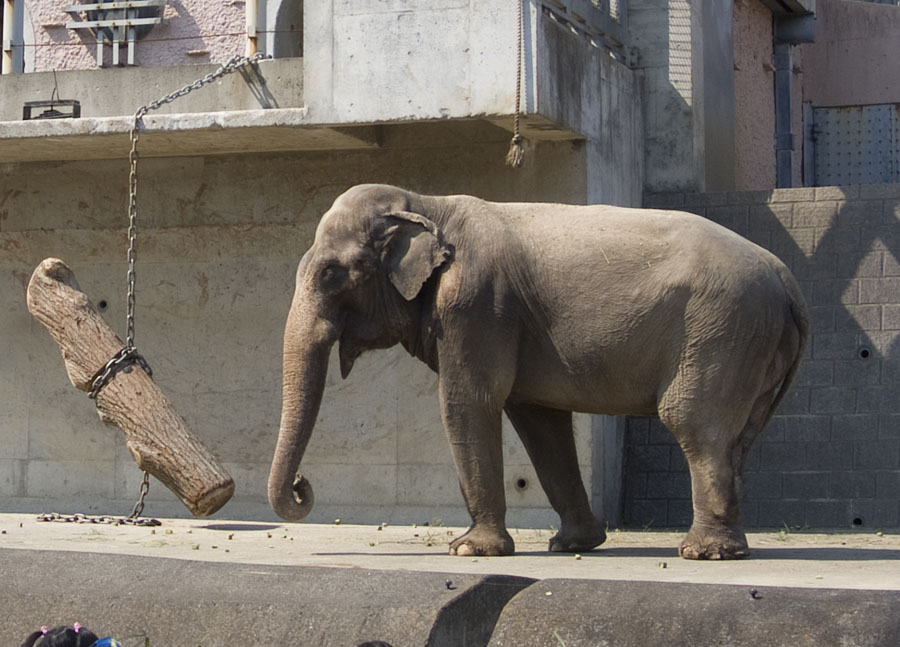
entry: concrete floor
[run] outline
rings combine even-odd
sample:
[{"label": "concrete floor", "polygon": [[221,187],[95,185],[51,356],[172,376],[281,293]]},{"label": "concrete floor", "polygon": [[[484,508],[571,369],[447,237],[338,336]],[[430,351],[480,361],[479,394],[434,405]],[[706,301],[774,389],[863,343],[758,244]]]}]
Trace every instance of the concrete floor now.
[{"label": "concrete floor", "polygon": [[843,589],[900,590],[900,531],[876,532],[813,532],[789,531],[755,532],[748,535],[752,558],[734,562],[702,562],[683,560],[676,555],[681,533],[653,531],[613,531],[602,548],[579,556],[546,552],[550,529],[510,529],[518,548],[515,557],[459,557],[447,555],[449,540],[463,532],[464,528],[416,526],[369,526],[348,524],[285,524],[219,520],[167,519],[157,528],[37,521],[34,514],[0,514],[0,549],[24,549],[115,554],[215,562],[469,574],[502,574],[540,579],[555,578]]}]

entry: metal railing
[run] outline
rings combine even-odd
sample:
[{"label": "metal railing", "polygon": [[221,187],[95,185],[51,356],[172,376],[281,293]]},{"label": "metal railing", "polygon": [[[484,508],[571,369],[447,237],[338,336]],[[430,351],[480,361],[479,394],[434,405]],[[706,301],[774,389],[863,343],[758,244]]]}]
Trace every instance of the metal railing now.
[{"label": "metal railing", "polygon": [[63,10],[71,15],[75,15],[80,19],[66,23],[66,29],[80,30],[84,29],[93,31],[97,38],[97,58],[98,66],[103,67],[103,45],[108,42],[112,45],[112,65],[116,66],[120,64],[120,46],[127,45],[126,65],[134,65],[135,44],[142,31],[162,22],[162,11],[168,0],[124,0],[67,6]]}]

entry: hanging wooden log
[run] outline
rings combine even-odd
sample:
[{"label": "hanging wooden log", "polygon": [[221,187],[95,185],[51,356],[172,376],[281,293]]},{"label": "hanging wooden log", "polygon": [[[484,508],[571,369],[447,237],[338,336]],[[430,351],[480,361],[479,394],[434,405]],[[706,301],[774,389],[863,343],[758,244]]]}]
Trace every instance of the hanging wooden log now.
[{"label": "hanging wooden log", "polygon": [[[127,446],[138,466],[153,475],[175,493],[194,516],[206,516],[221,508],[233,495],[234,481],[219,462],[195,436],[182,418],[175,411],[166,397],[144,370],[135,365],[128,371],[119,371],[97,395],[95,402],[102,422],[121,428],[125,435]],[[60,347],[70,382],[80,390],[90,393],[94,376],[125,345],[100,316],[87,296],[81,291],[71,270],[59,259],[47,258],[35,269],[27,289],[27,304],[29,311],[49,332]]]}]

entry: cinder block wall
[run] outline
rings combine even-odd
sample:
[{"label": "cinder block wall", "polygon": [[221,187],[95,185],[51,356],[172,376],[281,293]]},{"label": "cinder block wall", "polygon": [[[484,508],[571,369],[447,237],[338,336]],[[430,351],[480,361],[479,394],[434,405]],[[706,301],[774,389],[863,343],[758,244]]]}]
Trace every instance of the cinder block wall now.
[{"label": "cinder block wall", "polygon": [[[658,194],[645,197],[645,206],[685,210],[710,218],[772,251],[785,261],[800,282],[810,310],[811,338],[804,364],[788,397],[747,458],[743,483],[743,515],[746,526],[893,527],[900,525],[900,184],[701,194]],[[658,420],[630,418],[627,425],[625,457],[624,522],[631,526],[685,526],[691,521],[690,483],[686,463],[679,447]]]}]

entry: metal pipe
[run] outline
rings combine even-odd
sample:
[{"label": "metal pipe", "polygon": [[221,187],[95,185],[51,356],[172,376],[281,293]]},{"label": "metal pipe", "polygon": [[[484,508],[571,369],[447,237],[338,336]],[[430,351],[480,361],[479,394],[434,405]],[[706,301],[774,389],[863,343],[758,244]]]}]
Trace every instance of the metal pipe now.
[{"label": "metal pipe", "polygon": [[11,74],[13,71],[13,44],[15,31],[14,30],[14,0],[3,0],[4,4],[3,9],[2,52],[2,67],[0,67],[0,73],[5,74]]},{"label": "metal pipe", "polygon": [[774,46],[774,60],[775,74],[774,83],[775,105],[775,142],[776,164],[776,187],[785,188],[793,186],[794,135],[792,131],[792,68],[791,45],[783,42],[777,42]]},{"label": "metal pipe", "polygon": [[245,14],[247,41],[246,43],[245,56],[251,56],[257,53],[258,49],[257,23],[258,19],[258,0],[246,0],[245,5]]},{"label": "metal pipe", "polygon": [[775,69],[774,78],[776,178],[776,187],[785,188],[793,186],[793,172],[796,140],[792,127],[795,108],[792,104],[793,68],[792,46],[801,43],[814,42],[815,16],[812,12],[800,15],[779,15],[774,18],[773,64]]}]

